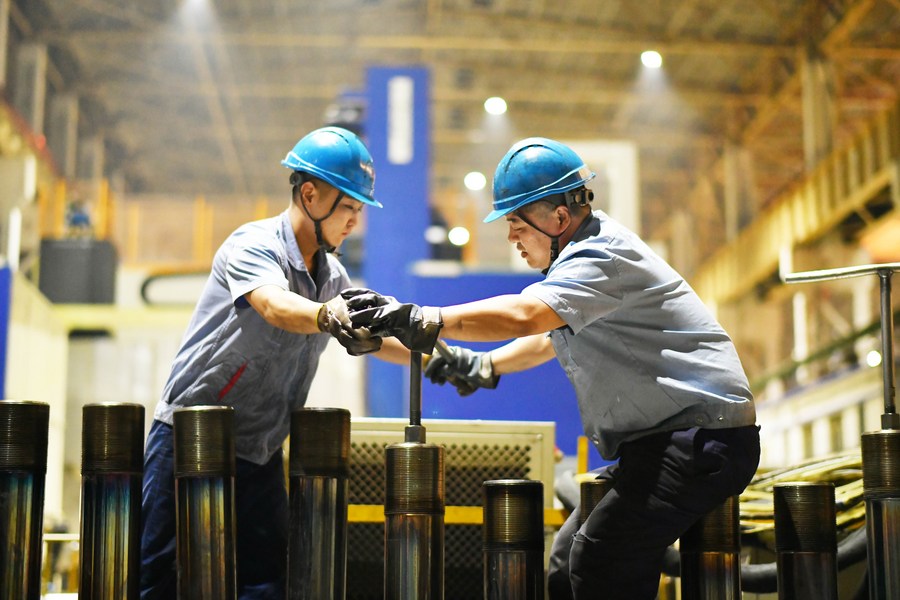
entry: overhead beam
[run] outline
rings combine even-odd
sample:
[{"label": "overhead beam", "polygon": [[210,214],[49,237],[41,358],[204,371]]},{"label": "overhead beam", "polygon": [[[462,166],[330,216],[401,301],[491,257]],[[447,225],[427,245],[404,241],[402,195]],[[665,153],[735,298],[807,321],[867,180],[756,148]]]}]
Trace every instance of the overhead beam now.
[{"label": "overhead beam", "polygon": [[528,36],[509,38],[463,35],[366,35],[310,34],[301,35],[267,31],[214,33],[198,32],[189,39],[183,32],[171,31],[80,29],[75,31],[46,30],[40,33],[39,39],[50,44],[77,41],[81,43],[133,44],[136,36],[142,36],[145,42],[164,44],[210,43],[213,36],[226,44],[239,46],[301,49],[336,48],[376,49],[469,51],[482,53],[491,52],[515,52],[563,54],[636,54],[650,47],[670,55],[712,54],[719,56],[793,56],[796,50],[793,45],[699,39],[670,40],[659,38],[609,38],[596,34],[590,38],[581,38],[550,36],[543,38]]}]

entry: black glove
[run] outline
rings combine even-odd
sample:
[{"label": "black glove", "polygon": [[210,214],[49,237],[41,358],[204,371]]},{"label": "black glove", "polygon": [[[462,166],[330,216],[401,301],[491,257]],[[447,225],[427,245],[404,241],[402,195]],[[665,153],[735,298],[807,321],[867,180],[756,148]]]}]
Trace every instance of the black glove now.
[{"label": "black glove", "polygon": [[317,323],[319,330],[331,334],[347,350],[348,354],[356,356],[380,350],[382,343],[382,339],[372,335],[367,328],[354,328],[348,314],[347,302],[342,295],[338,295],[321,306],[317,315]]},{"label": "black glove", "polygon": [[438,338],[440,330],[443,325],[439,307],[421,307],[415,304],[398,302],[395,298],[382,295],[370,290],[354,290],[354,295],[347,300],[351,320],[354,327],[367,327],[373,336],[394,336],[411,351],[430,354]]},{"label": "black glove", "polygon": [[460,396],[466,396],[480,388],[495,389],[501,376],[494,374],[490,352],[478,352],[457,346],[448,346],[447,350],[453,356],[446,358],[439,352],[432,356],[425,367],[424,375],[434,383],[442,385],[448,381],[456,387]]}]

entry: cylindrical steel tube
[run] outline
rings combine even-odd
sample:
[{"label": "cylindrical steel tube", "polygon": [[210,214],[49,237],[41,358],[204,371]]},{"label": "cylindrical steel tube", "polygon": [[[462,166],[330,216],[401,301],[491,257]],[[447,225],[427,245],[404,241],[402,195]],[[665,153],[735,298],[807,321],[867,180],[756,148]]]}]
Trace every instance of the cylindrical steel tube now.
[{"label": "cylindrical steel tube", "polygon": [[585,522],[596,506],[612,488],[614,482],[610,479],[592,479],[594,480],[583,481],[580,485],[580,496],[578,522],[580,527]]},{"label": "cylindrical steel tube", "polygon": [[290,444],[290,515],[288,557],[288,600],[343,600],[346,590],[348,469],[350,445],[350,412],[344,409],[330,408],[303,408],[292,413]]},{"label": "cylindrical steel tube", "polygon": [[0,401],[0,545],[4,549],[0,554],[0,598],[12,600],[36,600],[40,599],[43,510],[46,476],[49,421],[49,404],[25,401]]},{"label": "cylindrical steel tube", "polygon": [[833,483],[804,483],[776,484],[773,489],[778,590],[779,600],[837,600],[836,531],[835,497]]},{"label": "cylindrical steel tube", "polygon": [[136,600],[139,596],[141,490],[143,467],[144,407],[136,404],[116,403],[84,405],[82,424],[82,495],[79,596],[82,600]]},{"label": "cylindrical steel tube", "polygon": [[532,480],[491,480],[483,483],[483,514],[484,600],[538,600],[544,598],[544,573],[543,482]]},{"label": "cylindrical steel tube", "polygon": [[388,446],[385,450],[386,470],[385,503],[385,561],[384,600],[442,600],[444,593],[444,448],[438,445],[405,442]]},{"label": "cylindrical steel tube", "polygon": [[741,600],[740,559],[739,498],[733,495],[702,518],[680,537],[681,573],[681,599],[686,600]]},{"label": "cylindrical steel tube", "polygon": [[224,406],[196,406],[174,410],[174,469],[177,511],[176,516],[176,552],[178,567],[178,600],[234,600],[236,596],[234,489],[235,461],[233,422],[233,408]]},{"label": "cylindrical steel tube", "polygon": [[900,598],[900,537],[896,533],[900,528],[900,430],[891,429],[864,433],[861,438],[864,494],[866,505],[867,554],[869,597],[874,600],[884,600]]},{"label": "cylindrical steel tube", "polygon": [[898,417],[896,413],[895,398],[893,344],[894,321],[893,316],[893,309],[891,297],[891,278],[893,273],[893,269],[883,269],[878,272],[880,281],[881,303],[880,309],[882,358],[883,392],[885,413],[882,418],[882,427],[886,429],[893,429],[898,427]]}]

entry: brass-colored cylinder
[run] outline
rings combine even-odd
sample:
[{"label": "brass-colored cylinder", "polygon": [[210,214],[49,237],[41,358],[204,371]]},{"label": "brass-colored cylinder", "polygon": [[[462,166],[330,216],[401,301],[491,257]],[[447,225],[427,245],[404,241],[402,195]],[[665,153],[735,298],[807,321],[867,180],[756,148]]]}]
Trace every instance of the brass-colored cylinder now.
[{"label": "brass-colored cylinder", "polygon": [[444,450],[442,446],[412,442],[405,442],[389,446],[385,449],[386,471],[385,502],[385,600],[442,600],[444,593],[443,577],[444,571]]},{"label": "brass-colored cylinder", "polygon": [[303,408],[293,412],[291,421],[290,468],[290,475],[310,476],[344,477],[348,475],[350,444],[351,416],[349,410],[336,408]]},{"label": "brass-colored cylinder", "polygon": [[580,527],[585,522],[596,506],[611,489],[613,485],[613,481],[609,479],[592,479],[594,480],[583,481],[580,485],[580,496],[578,522]]},{"label": "brass-colored cylinder", "polygon": [[900,430],[891,429],[864,433],[861,439],[864,496],[866,504],[867,559],[869,597],[874,600],[887,600],[900,597],[900,536],[895,535],[900,528]]},{"label": "brass-colored cylinder", "polygon": [[174,410],[174,461],[176,500],[176,555],[178,566],[178,600],[236,600],[234,476],[235,462],[233,408],[224,406],[197,406]]},{"label": "brass-colored cylinder", "polygon": [[0,598],[12,600],[36,600],[40,599],[42,535],[49,424],[49,405],[41,402],[0,400],[0,545],[4,550],[0,555]]},{"label": "brass-colored cylinder", "polygon": [[84,600],[135,599],[139,597],[141,489],[143,466],[144,407],[136,404],[118,403],[84,405],[82,423],[82,493],[79,598]]},{"label": "brass-colored cylinder", "polygon": [[174,472],[176,477],[235,476],[235,464],[233,408],[225,406],[195,406],[175,410],[173,414],[174,424]]},{"label": "brass-colored cylinder", "polygon": [[837,546],[835,496],[833,483],[779,483],[773,488],[778,591],[780,600],[805,600],[811,598],[826,600],[837,600],[837,569],[836,560]]},{"label": "brass-colored cylinder", "polygon": [[543,482],[532,480],[491,480],[483,483],[483,512],[484,596],[486,600],[538,600],[544,598],[544,573]]},{"label": "brass-colored cylinder", "polygon": [[681,596],[683,600],[737,600],[741,599],[740,554],[739,502],[738,496],[732,496],[702,518],[680,537],[681,572]]},{"label": "brass-colored cylinder", "polygon": [[288,556],[288,600],[342,600],[346,594],[347,526],[347,492],[351,426],[349,411],[335,408],[303,408],[292,413],[290,445],[290,514]]}]

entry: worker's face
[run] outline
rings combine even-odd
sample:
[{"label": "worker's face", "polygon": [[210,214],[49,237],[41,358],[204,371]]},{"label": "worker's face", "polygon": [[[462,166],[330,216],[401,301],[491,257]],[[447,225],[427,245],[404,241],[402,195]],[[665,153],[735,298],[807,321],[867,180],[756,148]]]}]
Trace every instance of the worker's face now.
[{"label": "worker's face", "polygon": [[[535,269],[542,270],[548,267],[550,260],[551,239],[530,225],[516,213],[510,213],[506,218],[508,226],[508,241],[515,246],[530,267]],[[526,215],[528,219],[544,231],[555,233],[558,227],[554,213],[542,210],[533,210]]]},{"label": "worker's face", "polygon": [[[323,237],[326,243],[335,247],[339,246],[358,225],[363,207],[363,203],[347,195],[342,195],[333,213],[321,223]],[[310,214],[318,219],[329,213],[341,194],[340,190],[324,182],[317,182],[314,198],[311,203]]]}]

